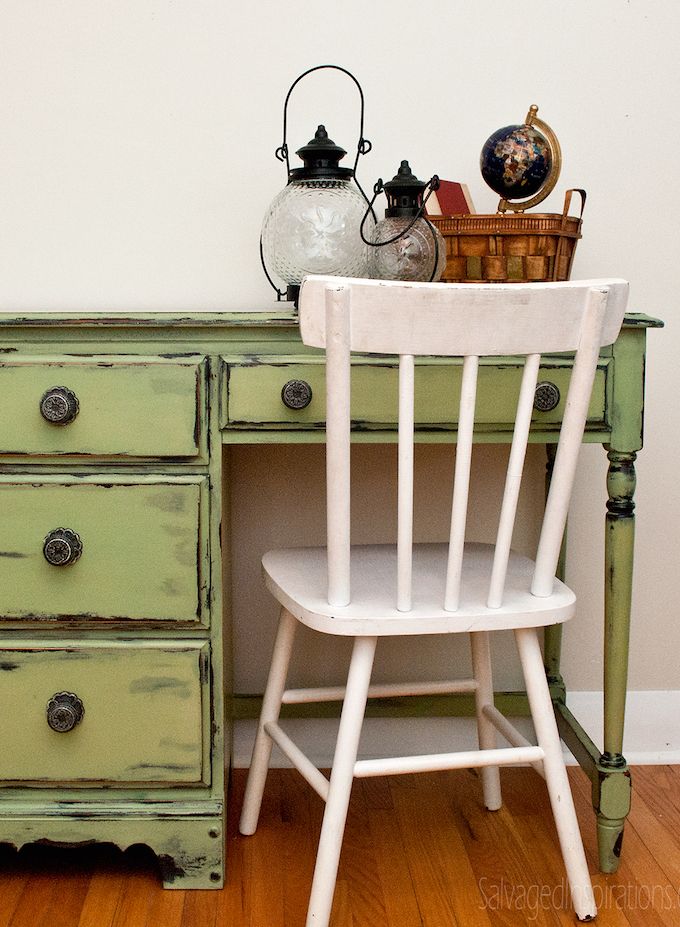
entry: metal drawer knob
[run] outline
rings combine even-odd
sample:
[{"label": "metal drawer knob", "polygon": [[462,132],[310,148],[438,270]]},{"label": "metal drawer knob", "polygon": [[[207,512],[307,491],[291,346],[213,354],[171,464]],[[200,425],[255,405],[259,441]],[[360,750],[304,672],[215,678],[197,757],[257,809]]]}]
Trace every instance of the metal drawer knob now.
[{"label": "metal drawer knob", "polygon": [[281,397],[284,404],[287,408],[294,410],[298,410],[306,408],[310,403],[312,399],[312,390],[310,385],[306,381],[293,379],[285,383],[281,392]]},{"label": "metal drawer knob", "polygon": [[80,537],[75,531],[67,528],[57,528],[49,532],[44,541],[43,550],[44,556],[48,563],[55,566],[66,566],[75,562],[80,558],[83,547]]},{"label": "metal drawer knob", "polygon": [[534,401],[534,409],[543,412],[551,411],[556,408],[560,401],[560,392],[557,386],[553,383],[549,381],[538,382],[535,390]]},{"label": "metal drawer knob", "polygon": [[47,705],[46,714],[49,727],[60,734],[70,731],[80,723],[84,715],[84,706],[82,701],[75,693],[59,692],[52,696]]},{"label": "metal drawer knob", "polygon": [[46,391],[40,401],[40,411],[43,418],[51,424],[64,425],[73,421],[77,416],[79,409],[79,403],[75,393],[66,387],[56,386]]}]

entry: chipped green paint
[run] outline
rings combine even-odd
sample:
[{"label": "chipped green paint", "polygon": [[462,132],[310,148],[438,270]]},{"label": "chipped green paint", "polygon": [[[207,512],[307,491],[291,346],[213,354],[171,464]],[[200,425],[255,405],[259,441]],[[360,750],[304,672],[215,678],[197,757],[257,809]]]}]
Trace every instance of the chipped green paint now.
[{"label": "chipped green paint", "polygon": [[[222,813],[209,814],[194,805],[193,816],[186,816],[180,812],[147,805],[129,810],[126,802],[104,815],[78,811],[70,807],[62,810],[62,817],[46,815],[18,815],[14,821],[12,838],[7,841],[18,849],[25,844],[38,841],[65,846],[101,842],[109,842],[124,850],[136,843],[144,843],[156,854],[164,887],[172,889],[214,889],[222,887],[224,879],[224,819]],[[45,840],[44,834],[51,835]]]},{"label": "chipped green paint", "polygon": [[[325,420],[325,370],[322,362],[303,361],[294,357],[272,360],[262,356],[256,365],[250,358],[246,363],[226,363],[223,425],[244,428],[280,426],[292,428],[323,427]],[[352,369],[352,418],[356,426],[393,427],[397,422],[398,370],[393,359],[385,358],[384,362],[358,363]],[[455,426],[460,398],[462,368],[457,361],[443,363],[433,360],[429,363],[417,363],[415,379],[415,415],[419,426]],[[497,431],[509,432],[513,426],[522,373],[522,363],[499,365],[483,358],[480,368],[476,422],[483,427],[492,424]],[[554,410],[534,413],[534,423],[550,426],[561,422],[571,369],[569,361],[556,357],[546,360],[539,371],[539,381],[548,380],[558,387],[562,398]],[[605,423],[605,393],[609,360],[604,357],[597,371],[588,416],[588,427],[601,429]],[[303,380],[312,387],[312,400],[306,408],[298,410],[287,409],[281,398],[282,387],[290,379]]]},{"label": "chipped green paint", "polygon": [[[189,644],[158,641],[156,648],[97,641],[85,643],[55,642],[47,646],[33,646],[5,641],[3,653],[17,666],[11,674],[0,674],[0,700],[13,708],[3,714],[1,725],[3,742],[11,747],[0,752],[0,777],[6,781],[31,783],[64,782],[99,785],[106,781],[124,785],[151,782],[172,784],[204,782],[210,771],[203,768],[202,693],[199,665],[201,651],[209,646],[199,641]],[[76,693],[86,707],[82,721],[70,731],[57,734],[46,721],[46,706],[53,694],[64,691]]]},{"label": "chipped green paint", "polygon": [[[233,698],[229,609],[229,537],[222,550],[222,518],[228,524],[229,455],[222,456],[222,444],[323,442],[323,387],[319,352],[301,345],[296,316],[288,306],[276,306],[269,312],[47,314],[0,312],[0,376],[6,401],[0,416],[0,688],[6,704],[19,705],[23,724],[6,713],[0,718],[4,783],[0,789],[0,841],[16,845],[44,839],[62,845],[108,840],[122,848],[144,842],[157,854],[166,887],[217,888],[224,882],[225,762],[229,763],[231,711],[243,710]],[[641,447],[645,332],[657,322],[631,314],[615,347],[603,351],[585,441],[608,443],[621,455]],[[603,865],[615,868],[626,812],[627,769],[602,764],[600,751],[561,701],[556,705],[563,735],[592,779]],[[392,443],[396,386],[394,360],[355,358],[355,441]],[[460,377],[454,364],[429,362],[419,366],[418,441],[455,442],[454,406]],[[475,436],[479,442],[508,442],[509,410],[520,381],[517,366],[484,361],[480,377],[483,424]],[[615,745],[622,720],[626,650],[620,631],[627,622],[625,583],[628,543],[613,556],[612,591],[620,603],[608,619],[619,653],[609,683],[610,745]],[[48,514],[61,519],[47,527],[79,527],[66,516],[78,516],[85,551],[78,562],[60,571],[42,560],[43,524],[35,537],[35,521]],[[50,731],[45,720],[45,701],[61,690],[82,692],[86,713],[80,725],[64,735]],[[53,426],[41,420],[38,404],[44,390],[56,385],[72,387],[80,399],[80,413],[69,426]],[[309,379],[315,392],[312,405],[302,412],[288,411],[279,398],[282,384],[293,377]],[[562,405],[552,413],[536,413],[530,440],[551,441]],[[398,699],[375,707],[382,715],[430,713],[437,706],[422,698],[404,708]],[[557,384],[564,397],[569,360],[549,356],[540,376]],[[445,712],[464,713],[470,705],[454,699]],[[503,696],[521,713],[523,695]]]},{"label": "chipped green paint", "polygon": [[[1,620],[24,619],[110,621],[140,620],[194,622],[201,619],[200,586],[207,556],[207,482],[205,476],[157,476],[138,484],[136,476],[108,475],[105,482],[40,473],[31,477],[0,475],[0,546],[13,551],[14,557],[0,558]],[[64,566],[50,565],[43,555],[43,542],[49,532],[58,527],[68,527],[79,534],[84,549],[77,562]]]},{"label": "chipped green paint", "polygon": [[[0,387],[4,400],[0,409],[0,455],[97,455],[128,458],[161,457],[196,457],[200,452],[197,423],[201,420],[200,396],[196,389],[201,380],[200,365],[195,361],[160,361],[156,358],[99,358],[70,360],[64,357],[36,360],[31,358],[11,357],[0,362]],[[65,386],[75,393],[79,401],[79,411],[75,419],[67,425],[56,425],[45,421],[40,414],[40,400],[44,393],[55,386]],[[153,427],[155,422],[162,423],[162,427]]]}]

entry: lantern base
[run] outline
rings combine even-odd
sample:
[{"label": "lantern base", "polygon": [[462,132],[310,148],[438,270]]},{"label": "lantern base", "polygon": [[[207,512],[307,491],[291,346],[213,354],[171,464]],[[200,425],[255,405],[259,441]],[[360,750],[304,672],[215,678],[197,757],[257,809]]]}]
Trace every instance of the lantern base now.
[{"label": "lantern base", "polygon": [[293,301],[295,309],[297,309],[300,290],[300,285],[288,285],[286,292],[286,301]]}]

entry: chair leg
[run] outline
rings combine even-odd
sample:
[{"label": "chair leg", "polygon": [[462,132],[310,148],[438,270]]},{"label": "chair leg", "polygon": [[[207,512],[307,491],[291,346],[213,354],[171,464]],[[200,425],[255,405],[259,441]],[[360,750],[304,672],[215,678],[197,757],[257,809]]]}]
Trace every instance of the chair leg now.
[{"label": "chair leg", "polygon": [[[475,697],[476,712],[479,746],[481,750],[493,749],[497,747],[496,729],[489,719],[483,714],[483,707],[487,705],[494,706],[494,699],[489,632],[474,632],[469,634],[472,658],[473,673],[477,686]],[[482,767],[481,773],[484,801],[487,809],[493,811],[500,809],[502,804],[499,767]]]},{"label": "chair leg", "polygon": [[257,826],[272,748],[272,741],[263,728],[266,723],[278,720],[298,620],[283,607],[280,613],[279,622],[268,679],[265,691],[246,787],[239,827],[241,833],[245,835],[253,835]]},{"label": "chair leg", "polygon": [[377,640],[375,637],[357,637],[354,643],[330,779],[329,791],[321,831],[306,923],[307,927],[327,927],[330,917],[339,861],[357,754]]},{"label": "chair leg", "polygon": [[588,921],[593,919],[597,913],[592,886],[568,780],[538,639],[535,628],[516,629],[515,635],[524,674],[530,708],[539,746],[543,749],[545,756],[543,761],[546,780],[575,911],[579,920]]}]

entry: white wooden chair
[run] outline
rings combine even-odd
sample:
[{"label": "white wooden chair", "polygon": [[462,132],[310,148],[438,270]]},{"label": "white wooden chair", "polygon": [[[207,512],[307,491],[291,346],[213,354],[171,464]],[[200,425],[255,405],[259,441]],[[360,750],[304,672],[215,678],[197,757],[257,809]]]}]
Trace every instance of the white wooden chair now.
[{"label": "white wooden chair", "polygon": [[[241,833],[252,834],[256,828],[272,745],[274,741],[326,802],[306,926],[327,927],[353,777],[481,766],[484,804],[493,811],[501,806],[499,765],[532,764],[546,779],[576,915],[582,920],[592,920],[596,908],[546,680],[536,628],[570,619],[575,609],[575,594],[554,576],[600,347],[614,342],[622,322],[629,287],[621,280],[530,284],[429,284],[309,277],[303,283],[298,306],[303,343],[325,349],[327,381],[327,548],[271,551],[262,558],[266,585],[283,606],[240,820]],[[396,546],[350,546],[350,351],[399,355],[398,536]],[[412,543],[414,404],[414,359],[416,355],[463,356],[450,541],[441,545]],[[489,356],[524,355],[524,368],[495,545],[464,544],[479,357]],[[444,692],[474,692],[480,749],[476,751],[357,761],[357,751],[367,697]],[[511,552],[511,541],[541,353],[577,352],[535,561]],[[370,686],[370,677],[378,637],[458,633],[470,635],[473,669],[472,679],[445,682]],[[297,622],[326,634],[352,636],[354,642],[346,689],[284,690]],[[281,704],[344,700],[330,782],[284,732],[278,722]],[[514,630],[538,744],[533,747],[494,706],[488,632]],[[496,747],[497,731],[511,746]]]}]

